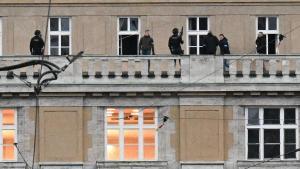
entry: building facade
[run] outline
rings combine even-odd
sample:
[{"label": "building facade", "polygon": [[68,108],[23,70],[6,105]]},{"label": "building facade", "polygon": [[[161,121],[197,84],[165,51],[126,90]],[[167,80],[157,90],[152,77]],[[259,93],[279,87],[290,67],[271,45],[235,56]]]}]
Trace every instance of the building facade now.
[{"label": "building facade", "polygon": [[[300,63],[298,39],[300,35],[300,0],[233,0],[229,2],[224,0],[105,0],[53,0],[49,9],[48,0],[0,0],[0,67],[41,58],[30,56],[29,42],[35,30],[39,29],[46,40],[45,51],[47,55],[44,59],[62,67],[68,63],[67,56],[71,57],[84,50],[84,55],[60,74],[57,80],[44,87],[37,101],[32,88],[27,87],[22,81],[28,81],[35,85],[41,66],[32,66],[14,70],[16,77],[5,71],[0,71],[0,168],[25,168],[27,163],[31,166],[35,160],[35,168],[50,169],[141,169],[145,168],[158,169],[242,169],[251,167],[257,169],[270,168],[279,169],[284,168],[295,169],[300,167],[299,154],[293,151],[299,148],[299,103]],[[223,33],[229,40],[232,55],[214,56],[203,54],[203,39],[210,30],[216,35]],[[174,27],[183,28],[183,33],[185,56],[171,56],[168,47],[168,40]],[[157,56],[138,56],[138,42],[148,28],[153,39]],[[255,42],[258,32],[263,32],[266,36],[266,55],[257,55]],[[279,43],[279,34],[283,34],[285,38]],[[228,60],[229,66],[224,69],[224,60]],[[50,8],[49,22],[47,15]]]}]

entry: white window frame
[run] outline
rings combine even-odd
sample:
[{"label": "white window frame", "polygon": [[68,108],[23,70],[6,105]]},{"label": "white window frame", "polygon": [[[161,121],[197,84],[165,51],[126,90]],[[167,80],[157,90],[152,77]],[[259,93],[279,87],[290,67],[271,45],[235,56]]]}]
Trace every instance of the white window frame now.
[{"label": "white window frame", "polygon": [[[277,47],[278,42],[279,26],[279,17],[277,16],[257,16],[256,19],[256,34],[255,36],[257,37],[259,32],[262,32],[265,36],[266,34],[266,53],[268,56],[269,52],[269,48],[268,39],[269,36],[267,36],[269,34],[277,34],[277,39],[275,43],[276,44],[275,49],[275,54],[279,54],[279,51]],[[258,30],[258,20],[260,17],[265,18],[266,18],[266,30]],[[269,18],[271,17],[275,17],[276,19],[277,25],[277,29],[275,30],[269,30]]]},{"label": "white window frame", "polygon": [[[117,18],[117,33],[118,31],[117,38],[117,56],[123,56],[120,53],[120,48],[122,48],[122,46],[120,46],[120,38],[119,40],[120,35],[138,35],[138,40],[140,39],[141,35],[140,36],[141,26],[141,20],[139,16],[120,16],[118,17]],[[130,18],[137,18],[138,20],[138,30],[136,31],[131,31],[130,28],[131,28],[130,23]],[[127,18],[127,31],[121,31],[120,28],[120,19],[122,18]],[[139,45],[137,42],[137,51],[138,49],[138,45]],[[138,51],[137,52],[138,54]]]},{"label": "white window frame", "polygon": [[[207,16],[189,16],[188,18],[187,16],[186,26],[186,30],[187,34],[186,39],[186,47],[189,55],[190,53],[190,47],[197,47],[197,55],[201,55],[200,52],[200,43],[199,39],[201,35],[207,35],[210,29],[210,18]],[[207,20],[207,30],[199,30],[199,18],[206,18]],[[197,18],[197,30],[189,30],[189,19],[192,18]],[[191,35],[193,35],[197,36],[197,46],[190,46],[189,43],[189,37]]]},{"label": "white window frame", "polygon": [[[49,37],[53,36],[51,35],[58,36],[59,40],[58,41],[58,55],[61,55],[61,48],[62,50],[61,41],[61,36],[68,35],[69,37],[69,55],[72,55],[72,21],[71,17],[66,17],[61,16],[57,17],[51,17],[48,21],[48,53],[50,56],[51,52],[51,38]],[[50,28],[50,19],[52,18],[58,18],[59,21],[58,26],[58,31],[51,31]],[[61,31],[61,19],[63,19],[64,18],[68,18],[69,20],[69,31]]]},{"label": "white window frame", "polygon": [[[144,108],[138,107],[129,107],[123,108],[117,107],[113,107],[119,110],[119,124],[115,125],[107,124],[107,109],[112,107],[108,107],[105,110],[104,118],[105,118],[105,158],[106,161],[133,161],[131,160],[125,160],[124,157],[124,130],[127,129],[138,129],[138,147],[139,145],[138,152],[138,160],[133,160],[136,161],[152,161],[154,160],[146,160],[143,158],[144,154],[143,147],[144,149],[143,130],[146,129],[153,129],[157,130],[158,123],[157,118],[156,119],[158,113],[156,108],[152,108],[156,111],[155,112],[154,116],[155,124],[143,124],[143,110],[149,107],[142,107]],[[111,129],[114,130],[119,130],[119,140],[120,156],[119,160],[110,160],[108,159],[107,146],[108,145],[107,140],[107,131]],[[124,125],[124,109],[126,109],[129,108],[139,109],[139,118],[138,125]],[[159,160],[158,159],[158,133],[156,130],[155,139],[155,157],[154,161]]]},{"label": "white window frame", "polygon": [[17,125],[18,120],[17,117],[17,109],[12,108],[8,108],[7,109],[11,109],[14,110],[15,114],[14,112],[15,124],[13,125],[3,125],[3,115],[2,111],[5,110],[6,108],[3,108],[1,109],[0,110],[0,146],[0,161],[3,162],[12,162],[17,161],[18,152],[15,146],[14,147],[14,159],[12,160],[3,160],[3,133],[2,135],[3,130],[13,130],[15,133],[14,143],[16,143],[18,142]]},{"label": "white window frame", "polygon": [[[296,149],[299,148],[299,126],[298,128],[299,123],[298,118],[299,120],[299,111],[298,107],[263,107],[257,106],[259,107],[249,107],[245,108],[245,154],[246,160],[253,161],[261,160],[265,160],[264,157],[264,129],[276,129],[280,130],[280,155],[284,154],[284,129],[295,129],[296,131]],[[248,159],[248,129],[258,129],[259,131],[259,159]],[[263,124],[264,120],[263,116],[264,114],[262,110],[266,108],[276,108],[280,109],[280,124]],[[250,109],[251,108],[258,108],[259,110],[259,125],[248,125],[248,109]],[[295,118],[296,124],[284,124],[284,109],[286,109],[287,108],[295,108],[295,112],[296,114]],[[280,160],[290,161],[293,160],[298,160],[299,158],[299,153],[296,153],[296,158],[294,159],[285,159],[284,156],[280,156]]]}]

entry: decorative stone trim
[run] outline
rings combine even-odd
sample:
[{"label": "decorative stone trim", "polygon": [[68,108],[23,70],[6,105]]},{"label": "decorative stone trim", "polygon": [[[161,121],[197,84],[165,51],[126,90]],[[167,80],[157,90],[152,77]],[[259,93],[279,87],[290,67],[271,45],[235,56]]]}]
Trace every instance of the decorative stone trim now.
[{"label": "decorative stone trim", "polygon": [[7,169],[5,168],[10,169],[24,169],[26,166],[27,165],[23,162],[0,162],[0,168],[3,169]]}]

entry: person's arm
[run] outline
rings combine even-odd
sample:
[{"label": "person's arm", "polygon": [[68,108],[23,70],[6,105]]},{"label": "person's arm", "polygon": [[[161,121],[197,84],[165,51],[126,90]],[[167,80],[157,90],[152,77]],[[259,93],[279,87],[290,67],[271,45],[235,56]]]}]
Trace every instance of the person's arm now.
[{"label": "person's arm", "polygon": [[33,47],[33,39],[31,39],[30,44],[30,52],[32,55],[33,49],[32,51]]},{"label": "person's arm", "polygon": [[170,36],[168,43],[168,45],[170,52],[171,54],[172,52],[171,40],[172,40]]},{"label": "person's arm", "polygon": [[139,47],[138,52],[139,56],[141,54],[140,50],[141,51],[142,37],[139,42]]},{"label": "person's arm", "polygon": [[152,55],[155,55],[154,44],[154,42],[152,38],[151,39],[151,45],[152,51]]}]

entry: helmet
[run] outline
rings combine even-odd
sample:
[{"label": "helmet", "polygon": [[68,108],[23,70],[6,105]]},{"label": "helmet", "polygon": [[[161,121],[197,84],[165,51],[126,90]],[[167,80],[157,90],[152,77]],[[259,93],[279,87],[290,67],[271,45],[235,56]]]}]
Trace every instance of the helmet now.
[{"label": "helmet", "polygon": [[175,28],[172,30],[173,34],[178,34],[179,31],[178,28]]},{"label": "helmet", "polygon": [[39,30],[37,30],[33,33],[37,36],[39,36],[41,33],[41,31]]}]

